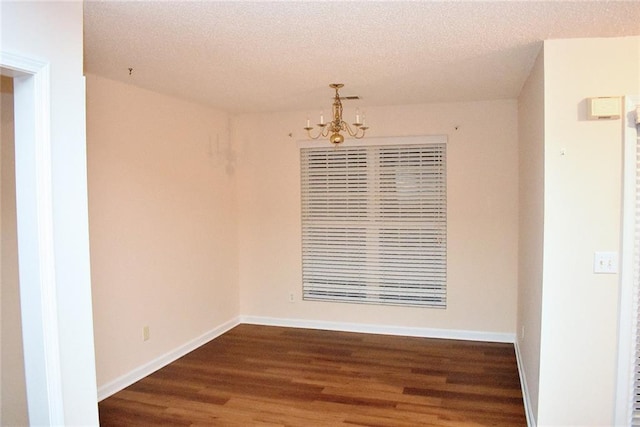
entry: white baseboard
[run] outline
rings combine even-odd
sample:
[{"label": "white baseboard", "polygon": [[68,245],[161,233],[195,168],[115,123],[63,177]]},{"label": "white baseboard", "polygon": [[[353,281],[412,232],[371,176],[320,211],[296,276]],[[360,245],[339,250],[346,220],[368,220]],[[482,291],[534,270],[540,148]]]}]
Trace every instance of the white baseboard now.
[{"label": "white baseboard", "polygon": [[169,352],[145,364],[122,376],[98,388],[98,401],[101,401],[110,396],[158,370],[190,352],[219,336],[236,326],[240,323],[239,318],[234,318]]},{"label": "white baseboard", "polygon": [[276,318],[255,316],[240,316],[240,323],[263,325],[340,331],[388,335],[409,336],[429,338],[455,339],[462,340],[513,343],[515,342],[515,334],[507,333],[499,333],[459,330],[407,327],[366,324],[295,319]]},{"label": "white baseboard", "polygon": [[520,380],[527,423],[528,427],[536,427],[536,420],[534,416],[527,385],[526,380],[524,373],[524,364],[522,358],[517,340],[515,340],[514,343],[515,350],[518,369]]},{"label": "white baseboard", "polygon": [[[363,333],[419,337],[494,342],[515,343],[515,334],[426,328],[406,327],[366,324],[278,318],[254,316],[240,316],[230,320],[198,337],[167,353],[98,388],[98,401],[101,401],[167,365],[224,333],[241,323],[250,324],[328,330]],[[518,356],[518,365],[520,370],[520,360]],[[525,398],[525,410],[528,400]],[[516,344],[516,355],[519,355]],[[523,377],[521,372],[521,382]]]}]

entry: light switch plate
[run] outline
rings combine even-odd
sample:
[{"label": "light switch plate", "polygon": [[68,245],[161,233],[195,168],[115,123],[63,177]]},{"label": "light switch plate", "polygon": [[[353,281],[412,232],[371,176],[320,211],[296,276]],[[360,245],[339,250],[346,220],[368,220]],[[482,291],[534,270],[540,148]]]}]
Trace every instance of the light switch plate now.
[{"label": "light switch plate", "polygon": [[618,252],[595,252],[594,257],[594,273],[603,274],[614,274],[618,272]]}]

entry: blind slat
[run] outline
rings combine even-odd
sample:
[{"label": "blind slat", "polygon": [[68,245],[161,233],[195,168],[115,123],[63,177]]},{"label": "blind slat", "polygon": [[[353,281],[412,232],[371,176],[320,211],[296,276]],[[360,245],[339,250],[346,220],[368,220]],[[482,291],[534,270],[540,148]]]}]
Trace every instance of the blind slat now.
[{"label": "blind slat", "polygon": [[636,299],[636,336],[635,345],[636,351],[635,355],[634,396],[632,414],[631,425],[635,427],[640,427],[640,135],[636,144],[636,175],[637,179],[635,200],[636,204],[635,217],[635,237],[633,253],[634,260],[633,283]]}]

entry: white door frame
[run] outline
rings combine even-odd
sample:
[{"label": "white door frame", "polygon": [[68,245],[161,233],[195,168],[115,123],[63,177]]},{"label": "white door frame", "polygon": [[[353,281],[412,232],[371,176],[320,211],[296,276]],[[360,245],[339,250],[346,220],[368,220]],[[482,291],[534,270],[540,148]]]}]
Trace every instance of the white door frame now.
[{"label": "white door frame", "polygon": [[634,289],[634,251],[636,204],[636,182],[637,156],[636,149],[638,134],[636,124],[636,109],[640,104],[640,96],[626,96],[624,100],[624,109],[623,124],[624,128],[623,153],[623,195],[620,268],[619,316],[618,325],[618,365],[614,426],[629,426],[633,402],[633,386],[635,355],[635,331],[634,319],[638,319],[638,308],[636,303],[638,296],[638,289]]},{"label": "white door frame", "polygon": [[0,51],[0,68],[3,74],[13,77],[14,89],[16,200],[20,293],[28,413],[30,425],[64,425],[64,414],[59,346],[54,249],[52,194],[50,122],[50,83],[49,64],[35,59]]}]

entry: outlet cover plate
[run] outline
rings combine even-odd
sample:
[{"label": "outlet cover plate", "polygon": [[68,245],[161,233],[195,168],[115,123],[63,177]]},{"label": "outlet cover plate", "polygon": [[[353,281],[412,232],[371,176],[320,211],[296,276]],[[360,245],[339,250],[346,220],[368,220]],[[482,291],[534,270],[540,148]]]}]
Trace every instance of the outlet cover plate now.
[{"label": "outlet cover plate", "polygon": [[601,274],[614,274],[618,272],[618,252],[595,252],[594,257],[594,273]]}]

